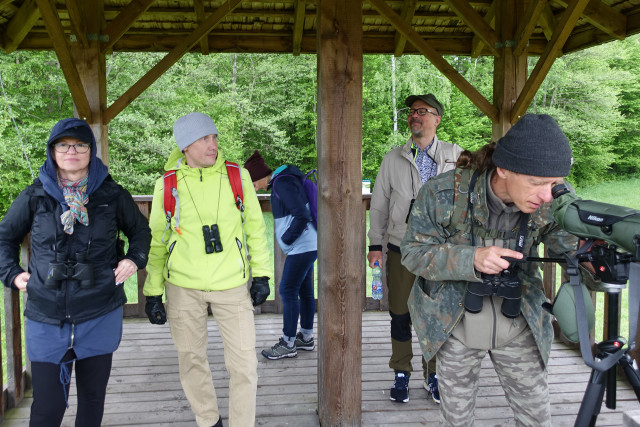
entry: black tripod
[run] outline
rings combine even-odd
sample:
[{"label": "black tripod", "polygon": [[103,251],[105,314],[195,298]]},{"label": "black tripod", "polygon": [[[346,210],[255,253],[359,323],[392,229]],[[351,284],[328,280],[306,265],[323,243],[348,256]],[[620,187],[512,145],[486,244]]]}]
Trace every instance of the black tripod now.
[{"label": "black tripod", "polygon": [[599,352],[596,357],[602,362],[610,357],[619,357],[616,363],[607,370],[603,371],[592,369],[591,375],[578,414],[575,424],[576,427],[595,426],[596,419],[600,412],[605,390],[607,391],[605,406],[610,409],[616,409],[616,367],[620,366],[632,386],[638,400],[640,403],[640,375],[637,370],[633,368],[632,361],[627,349],[620,355],[619,350],[626,344],[626,340],[619,336],[619,300],[620,294],[628,278],[624,277],[624,282],[607,284],[608,289],[606,293],[609,301],[608,324],[607,333],[609,339],[597,344]]}]

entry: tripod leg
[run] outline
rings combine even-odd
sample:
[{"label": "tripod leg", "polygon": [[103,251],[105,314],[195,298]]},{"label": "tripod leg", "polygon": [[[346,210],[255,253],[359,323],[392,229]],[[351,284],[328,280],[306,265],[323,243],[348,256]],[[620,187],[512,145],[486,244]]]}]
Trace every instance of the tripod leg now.
[{"label": "tripod leg", "polygon": [[634,391],[639,402],[640,402],[640,373],[632,367],[630,360],[630,356],[628,354],[618,361],[618,362],[622,367]]},{"label": "tripod leg", "polygon": [[592,370],[591,376],[580,407],[574,426],[577,427],[591,427],[595,426],[596,419],[600,412],[605,390],[605,382],[607,377],[606,372]]}]

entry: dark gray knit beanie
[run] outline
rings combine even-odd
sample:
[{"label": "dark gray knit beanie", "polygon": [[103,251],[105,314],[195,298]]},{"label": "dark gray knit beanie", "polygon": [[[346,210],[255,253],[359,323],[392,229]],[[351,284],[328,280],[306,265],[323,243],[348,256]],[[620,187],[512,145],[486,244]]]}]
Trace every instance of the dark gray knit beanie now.
[{"label": "dark gray knit beanie", "polygon": [[180,150],[181,151],[202,137],[213,134],[219,134],[213,121],[208,115],[197,112],[193,112],[177,119],[174,125],[174,137]]},{"label": "dark gray knit beanie", "polygon": [[514,172],[533,176],[546,177],[565,177],[569,175],[573,161],[572,152],[568,140],[554,119],[548,115],[527,114],[520,119],[498,142],[492,157],[493,162],[495,166]]}]

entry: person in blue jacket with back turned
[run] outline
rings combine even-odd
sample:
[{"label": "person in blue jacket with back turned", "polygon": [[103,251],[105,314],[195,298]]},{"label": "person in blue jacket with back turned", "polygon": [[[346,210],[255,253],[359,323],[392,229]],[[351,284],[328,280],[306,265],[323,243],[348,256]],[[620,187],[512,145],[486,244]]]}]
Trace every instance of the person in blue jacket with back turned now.
[{"label": "person in blue jacket with back turned", "polygon": [[[273,172],[266,164],[260,153],[256,150],[243,166],[249,171],[256,191],[271,189],[271,204],[275,227],[275,236],[283,252],[287,255],[280,282],[280,293],[283,305],[283,335],[275,345],[261,352],[265,358],[272,360],[297,356],[297,350],[312,351],[315,347],[313,335],[313,325],[315,309],[313,267],[317,257],[317,233],[312,221],[310,205],[301,181],[305,177],[298,167],[291,165],[283,165]],[[296,329],[300,318],[300,331]]]}]

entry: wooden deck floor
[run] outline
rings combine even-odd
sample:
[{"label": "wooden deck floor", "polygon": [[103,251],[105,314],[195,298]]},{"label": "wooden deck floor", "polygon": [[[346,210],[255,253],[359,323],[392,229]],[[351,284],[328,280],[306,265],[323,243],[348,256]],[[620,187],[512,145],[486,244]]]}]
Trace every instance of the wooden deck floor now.
[{"label": "wooden deck floor", "polygon": [[[167,325],[155,326],[142,319],[132,319],[125,322],[123,343],[115,354],[103,422],[104,426],[146,425],[163,426],[196,426],[194,418],[180,385],[178,377],[177,357]],[[412,382],[411,399],[406,405],[389,401],[388,392],[394,378],[387,365],[390,351],[388,313],[366,312],[363,315],[362,426],[412,426],[437,425],[438,409],[421,386],[418,372]],[[259,355],[259,376],[256,426],[319,426],[317,414],[317,351],[309,352],[300,351],[297,358],[269,361]],[[549,378],[554,426],[573,426],[590,373],[577,352],[557,343],[553,347]],[[494,370],[488,358],[483,362],[482,383],[478,396],[476,411],[476,426],[511,426],[515,424]],[[223,367],[223,352],[215,322],[211,319],[209,337],[209,358],[213,368],[213,376],[221,412],[226,422],[228,406],[228,376]],[[640,408],[633,392],[627,384],[618,381],[617,410],[609,410],[603,404],[597,426],[622,426],[623,411]],[[279,315],[264,314],[256,316],[258,351],[275,343],[281,332],[281,319]],[[31,401],[29,395],[18,408],[8,411],[2,426],[27,426]],[[73,426],[75,414],[75,390],[72,386],[69,409],[63,422],[63,426]],[[418,343],[414,341],[414,353],[419,354]],[[414,367],[420,366],[415,356]]]}]

